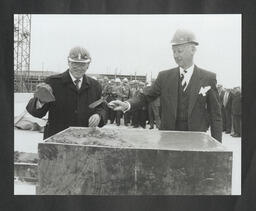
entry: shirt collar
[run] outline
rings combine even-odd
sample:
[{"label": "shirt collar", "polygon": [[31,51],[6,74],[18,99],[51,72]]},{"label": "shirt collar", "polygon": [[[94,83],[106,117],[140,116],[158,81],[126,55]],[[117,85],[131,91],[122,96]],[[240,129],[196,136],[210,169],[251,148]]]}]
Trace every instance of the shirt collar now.
[{"label": "shirt collar", "polygon": [[[77,80],[72,74],[70,71],[68,71],[71,78],[74,84],[75,79],[76,80]],[[82,77],[79,79],[80,81],[81,84],[83,80],[83,77]]]},{"label": "shirt collar", "polygon": [[[185,70],[187,71],[186,75],[190,75],[190,77],[193,73],[195,64],[194,66],[194,64]],[[180,67],[179,66],[180,76],[183,72],[184,74],[184,69]]]}]

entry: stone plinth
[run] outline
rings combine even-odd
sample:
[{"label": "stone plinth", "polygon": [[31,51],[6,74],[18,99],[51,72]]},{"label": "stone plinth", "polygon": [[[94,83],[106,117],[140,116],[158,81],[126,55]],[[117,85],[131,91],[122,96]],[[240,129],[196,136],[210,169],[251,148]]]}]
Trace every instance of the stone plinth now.
[{"label": "stone plinth", "polygon": [[218,142],[205,133],[195,132],[157,131],[122,129],[115,130],[102,128],[93,130],[88,128],[69,128],[47,139],[45,143],[40,143],[38,148],[39,152],[39,189],[38,194],[63,195],[63,194],[96,195],[200,195],[231,195],[232,152],[227,150]]},{"label": "stone plinth", "polygon": [[15,179],[22,181],[31,182],[37,182],[38,180],[38,165],[34,163],[23,163],[19,162],[21,163],[14,163],[14,175]]}]

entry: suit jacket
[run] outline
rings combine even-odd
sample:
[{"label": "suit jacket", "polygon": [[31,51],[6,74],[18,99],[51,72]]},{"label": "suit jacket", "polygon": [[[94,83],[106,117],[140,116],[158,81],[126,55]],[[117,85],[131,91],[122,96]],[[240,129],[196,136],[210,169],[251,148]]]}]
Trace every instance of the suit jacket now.
[{"label": "suit jacket", "polygon": [[231,91],[225,91],[230,93],[229,94],[228,96],[226,105],[224,106],[226,111],[230,113],[231,113],[232,103],[233,95]]},{"label": "suit jacket", "polygon": [[[216,86],[216,74],[202,69],[195,66],[194,71],[189,83],[190,89],[189,97],[188,114],[188,125],[189,131],[206,131],[211,125],[211,135],[220,142],[222,138],[222,124],[221,107],[219,101],[219,97],[218,92]],[[143,105],[148,103],[156,98],[160,95],[161,113],[161,123],[160,130],[175,130],[176,121],[177,113],[177,107],[179,72],[179,67],[172,69],[160,72],[153,86],[138,97],[128,100],[131,105],[132,110]],[[210,85],[211,89],[205,95],[199,94],[201,87],[205,87]]]},{"label": "suit jacket", "polygon": [[221,106],[224,106],[223,103],[225,92],[226,91],[222,90],[221,91],[219,94],[219,99]]},{"label": "suit jacket", "polygon": [[100,84],[95,80],[89,77],[84,75],[82,84],[80,89],[77,90],[67,70],[66,72],[48,77],[45,81],[47,83],[52,87],[53,93],[56,99],[54,102],[46,103],[42,108],[38,109],[36,107],[37,98],[32,98],[29,102],[26,108],[31,115],[36,117],[41,118],[49,111],[48,117],[48,121],[45,128],[44,135],[44,139],[65,129],[71,126],[79,126],[88,127],[88,121],[91,115],[96,113],[100,115],[101,119],[99,126],[103,126],[106,113],[102,104],[94,109],[91,109],[87,106],[91,103],[101,98],[102,90]]}]

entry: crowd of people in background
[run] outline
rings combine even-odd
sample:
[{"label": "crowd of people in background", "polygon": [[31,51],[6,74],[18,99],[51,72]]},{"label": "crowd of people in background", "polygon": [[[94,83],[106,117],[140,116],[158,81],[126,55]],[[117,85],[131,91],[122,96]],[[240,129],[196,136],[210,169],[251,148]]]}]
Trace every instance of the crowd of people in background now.
[{"label": "crowd of people in background", "polygon": [[[106,106],[107,114],[107,121],[111,124],[115,123],[117,126],[121,126],[121,121],[122,117],[125,126],[131,126],[134,128],[140,128],[138,127],[146,128],[147,122],[150,126],[149,129],[153,129],[155,124],[158,129],[160,126],[160,102],[159,98],[154,101],[150,103],[148,107],[143,107],[134,111],[129,111],[124,113],[121,111],[115,111],[111,109]],[[98,80],[102,87],[103,92],[102,95],[108,103],[114,100],[118,100],[125,101],[129,99],[138,95],[144,91],[142,90],[149,88],[151,84],[147,83],[137,80],[128,80],[126,77],[122,80],[119,78],[109,80],[107,77],[102,78]]]},{"label": "crowd of people in background", "polygon": [[221,104],[222,117],[223,125],[223,130],[226,134],[230,134],[233,137],[241,137],[241,88],[238,86],[231,89],[227,88],[225,88],[221,85],[216,86],[218,89],[220,102]]},{"label": "crowd of people in background", "polygon": [[[223,132],[229,134],[233,137],[241,137],[241,87],[225,88],[220,84],[217,86],[219,94],[219,98],[221,106],[223,127]],[[147,106],[149,107],[142,107],[141,109],[131,112],[125,112],[124,115],[122,111],[115,111],[107,107],[106,106],[108,116],[107,121],[111,124],[121,125],[121,121],[122,117],[125,126],[132,126],[134,129],[139,127],[146,128],[147,122],[149,125],[149,129],[153,129],[154,127],[159,128],[161,122],[160,118],[161,114],[160,103],[160,99],[158,98]],[[125,101],[137,95],[144,90],[150,87],[154,82],[153,80],[151,84],[136,80],[128,80],[126,77],[122,80],[119,78],[109,80],[107,77],[98,80],[102,86],[103,91],[102,95],[105,97],[107,102],[118,99],[118,100]]]}]

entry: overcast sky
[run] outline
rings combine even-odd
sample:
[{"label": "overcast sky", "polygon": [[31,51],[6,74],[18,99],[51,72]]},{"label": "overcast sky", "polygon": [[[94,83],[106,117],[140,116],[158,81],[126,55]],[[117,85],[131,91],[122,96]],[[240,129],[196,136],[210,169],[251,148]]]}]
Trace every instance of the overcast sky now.
[{"label": "overcast sky", "polygon": [[174,61],[172,54],[170,42],[175,31],[179,28],[192,30],[195,34],[199,43],[195,57],[195,62],[198,66],[216,73],[218,82],[222,84],[226,87],[232,87],[241,85],[241,15],[32,15],[31,38],[31,70],[45,70],[61,72],[67,70],[67,58],[70,48],[79,45],[84,46],[90,53],[92,58],[92,62],[87,73],[130,74],[145,75],[155,78],[159,71],[168,69],[177,66]]}]

